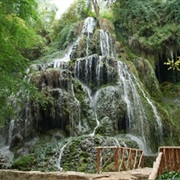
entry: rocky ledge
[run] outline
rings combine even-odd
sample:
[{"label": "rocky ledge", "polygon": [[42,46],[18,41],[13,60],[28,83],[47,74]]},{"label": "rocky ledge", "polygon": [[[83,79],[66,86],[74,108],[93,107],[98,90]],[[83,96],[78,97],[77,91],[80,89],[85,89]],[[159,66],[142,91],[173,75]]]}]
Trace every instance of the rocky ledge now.
[{"label": "rocky ledge", "polygon": [[117,172],[106,172],[99,174],[88,174],[77,172],[48,172],[32,171],[28,172],[13,170],[0,170],[0,180],[46,180],[118,180],[122,179],[126,180],[143,180],[148,179],[148,177],[152,170],[152,168],[144,168],[142,169],[138,169],[129,171]]}]

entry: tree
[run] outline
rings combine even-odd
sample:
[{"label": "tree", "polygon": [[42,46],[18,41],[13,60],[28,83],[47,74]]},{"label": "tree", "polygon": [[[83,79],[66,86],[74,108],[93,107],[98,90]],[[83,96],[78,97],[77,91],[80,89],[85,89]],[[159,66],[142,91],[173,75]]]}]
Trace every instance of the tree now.
[{"label": "tree", "polygon": [[92,3],[93,8],[96,14],[97,19],[99,16],[100,11],[100,7],[103,3],[104,4],[108,7],[110,7],[112,3],[113,3],[117,0],[86,0],[88,5],[92,5],[90,4]]},{"label": "tree", "polygon": [[7,104],[8,98],[12,93],[16,93],[21,87],[26,85],[23,80],[23,74],[28,65],[29,61],[23,53],[25,49],[31,48],[37,46],[41,40],[41,38],[32,27],[32,24],[38,19],[37,4],[35,0],[30,0],[12,1],[10,6],[9,4],[10,2],[6,0],[1,0],[0,5],[0,64],[0,121],[10,114],[9,108],[7,108]]},{"label": "tree", "polygon": [[92,0],[92,2],[96,15],[96,17],[99,17],[99,6],[97,0]]}]

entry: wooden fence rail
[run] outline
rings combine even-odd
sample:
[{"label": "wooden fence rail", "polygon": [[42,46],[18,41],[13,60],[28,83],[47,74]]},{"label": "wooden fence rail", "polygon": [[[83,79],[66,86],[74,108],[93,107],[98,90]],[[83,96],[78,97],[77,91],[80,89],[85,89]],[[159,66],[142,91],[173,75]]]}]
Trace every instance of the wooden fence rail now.
[{"label": "wooden fence rail", "polygon": [[153,180],[157,178],[157,176],[159,176],[166,172],[177,171],[175,172],[180,172],[180,146],[162,146],[164,147],[159,147],[159,154],[157,158],[156,157],[156,162],[154,163],[152,172],[149,177],[149,179]]},{"label": "wooden fence rail", "polygon": [[[99,173],[103,171],[110,163],[114,164],[114,171],[118,171],[127,170],[136,169],[143,166],[143,159],[144,161],[143,155],[143,151],[138,149],[129,148],[117,146],[103,146],[99,147],[96,147],[97,153],[97,173]],[[103,154],[104,152],[104,156]]]}]

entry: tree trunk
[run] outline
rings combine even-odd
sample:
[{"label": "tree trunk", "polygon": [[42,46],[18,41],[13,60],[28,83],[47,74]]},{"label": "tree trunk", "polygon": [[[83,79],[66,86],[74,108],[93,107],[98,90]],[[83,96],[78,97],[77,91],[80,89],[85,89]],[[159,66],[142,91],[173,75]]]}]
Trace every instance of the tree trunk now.
[{"label": "tree trunk", "polygon": [[93,6],[97,17],[98,19],[99,13],[99,6],[97,0],[92,0]]}]

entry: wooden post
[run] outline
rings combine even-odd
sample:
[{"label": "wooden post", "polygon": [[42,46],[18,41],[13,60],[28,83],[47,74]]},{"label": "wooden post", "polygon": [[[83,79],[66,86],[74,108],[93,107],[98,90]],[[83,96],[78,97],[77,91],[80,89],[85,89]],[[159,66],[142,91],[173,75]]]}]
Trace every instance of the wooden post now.
[{"label": "wooden post", "polygon": [[133,169],[136,169],[137,165],[137,161],[138,151],[136,149],[135,153],[135,157],[134,162]]},{"label": "wooden post", "polygon": [[179,149],[175,149],[175,167],[177,171],[180,166],[180,162],[179,164],[180,160],[179,161],[180,155],[179,157],[180,150]]},{"label": "wooden post", "polygon": [[100,158],[101,150],[101,148],[96,148],[97,150],[97,164],[96,165],[97,169],[97,173],[100,173],[100,160],[101,156]]},{"label": "wooden post", "polygon": [[149,180],[155,180],[157,176],[159,167],[161,161],[162,155],[164,153],[160,152],[156,160],[156,162],[154,162],[153,169],[149,177]]},{"label": "wooden post", "polygon": [[142,167],[143,161],[144,161],[143,156],[143,151],[141,151],[138,165],[138,168]]},{"label": "wooden post", "polygon": [[[141,166],[143,161],[143,151],[138,149],[129,148],[125,147],[107,146],[98,146],[100,147],[96,147],[97,153],[97,158],[96,165],[97,173],[101,173],[102,169],[111,161],[114,156],[114,167],[115,171],[118,171],[132,169],[137,168]],[[109,149],[114,150],[114,151],[108,159],[103,161],[103,164],[101,164],[102,149]],[[109,156],[109,155],[110,154],[106,155]]]},{"label": "wooden post", "polygon": [[125,149],[126,148],[121,148],[121,162],[119,167],[119,171],[124,170],[126,170],[126,167],[124,163]]},{"label": "wooden post", "polygon": [[119,169],[119,162],[117,161],[119,161],[118,148],[119,147],[115,147],[114,149],[114,153],[115,167],[115,171],[118,171]]}]

